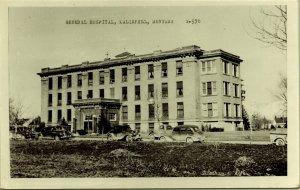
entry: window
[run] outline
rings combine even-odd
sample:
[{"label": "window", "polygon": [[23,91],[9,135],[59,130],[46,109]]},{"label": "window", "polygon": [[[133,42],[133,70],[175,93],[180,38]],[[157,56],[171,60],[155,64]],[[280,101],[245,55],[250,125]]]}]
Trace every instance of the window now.
[{"label": "window", "polygon": [[183,95],[183,82],[181,81],[176,83],[177,88],[176,89],[176,93],[177,97],[182,97]]},{"label": "window", "polygon": [[104,89],[99,89],[99,96],[100,98],[104,98],[105,97],[104,93]]},{"label": "window", "polygon": [[240,117],[240,105],[238,104],[234,104],[234,107],[235,117]]},{"label": "window", "polygon": [[122,118],[123,120],[127,120],[128,118],[128,107],[126,106],[122,106]]},{"label": "window", "polygon": [[135,118],[136,120],[140,120],[141,118],[141,106],[139,105],[135,105]]},{"label": "window", "polygon": [[112,68],[112,70],[110,70],[110,83],[114,83],[115,81],[115,72]]},{"label": "window", "polygon": [[109,120],[112,121],[116,121],[116,113],[109,113]]},{"label": "window", "polygon": [[154,112],[155,114],[154,109],[154,105],[153,104],[149,104],[148,107],[149,119],[154,119]]},{"label": "window", "polygon": [[67,109],[67,121],[70,122],[72,117],[72,113],[71,109]]},{"label": "window", "polygon": [[99,71],[99,83],[100,85],[105,83],[105,78],[104,71]]},{"label": "window", "polygon": [[214,81],[210,82],[206,82],[202,83],[202,95],[215,95],[217,94],[216,87],[216,82]]},{"label": "window", "polygon": [[114,98],[115,94],[115,89],[114,88],[110,88],[110,97],[113,98]]},{"label": "window", "polygon": [[57,105],[60,106],[62,105],[62,93],[58,93],[58,100]]},{"label": "window", "polygon": [[177,105],[177,118],[183,118],[184,116],[184,106],[183,102],[178,102]]},{"label": "window", "polygon": [[182,75],[183,73],[183,65],[182,60],[178,60],[180,61],[176,61],[176,73],[177,77],[178,75]]},{"label": "window", "polygon": [[62,76],[59,76],[58,79],[58,89],[61,89],[62,87]]},{"label": "window", "polygon": [[126,82],[127,80],[127,68],[122,68],[122,82]]},{"label": "window", "polygon": [[140,132],[141,126],[141,124],[139,123],[135,123],[135,130],[136,132]]},{"label": "window", "polygon": [[140,66],[135,66],[135,80],[140,80]]},{"label": "window", "polygon": [[149,133],[154,132],[154,123],[149,123]]},{"label": "window", "polygon": [[212,103],[208,103],[207,106],[208,113],[208,117],[212,117],[213,116],[213,112]]},{"label": "window", "polygon": [[62,111],[61,110],[57,110],[57,121],[61,121],[62,117]]},{"label": "window", "polygon": [[232,64],[233,72],[233,76],[235,77],[239,77],[239,66],[236,64]]},{"label": "window", "polygon": [[161,76],[163,77],[167,77],[168,76],[168,72],[167,67],[168,69],[167,64],[167,62],[163,62],[162,64],[161,62]]},{"label": "window", "polygon": [[82,91],[78,91],[77,94],[77,99],[80,100],[82,99]]},{"label": "window", "polygon": [[48,106],[52,106],[52,94],[48,94]]},{"label": "window", "polygon": [[72,97],[71,92],[67,92],[67,105],[71,105],[72,103]]},{"label": "window", "polygon": [[78,74],[77,77],[77,86],[82,86],[82,74]]},{"label": "window", "polygon": [[230,96],[230,83],[229,82],[225,82],[224,80],[223,85],[223,91],[225,96]]},{"label": "window", "polygon": [[[184,125],[184,122],[177,122],[178,127],[180,125]],[[180,128],[176,128],[179,130],[180,130]],[[175,131],[175,128],[174,129]]]},{"label": "window", "polygon": [[231,114],[230,103],[224,103],[224,117],[229,117],[231,116],[230,112]]},{"label": "window", "polygon": [[140,100],[140,86],[135,86],[135,100]]},{"label": "window", "polygon": [[48,110],[48,122],[52,122],[52,110]]},{"label": "window", "polygon": [[168,83],[162,83],[162,97],[168,97]]},{"label": "window", "polygon": [[89,86],[93,85],[93,74],[94,73],[90,72],[88,74],[88,84]]},{"label": "window", "polygon": [[87,99],[93,98],[93,90],[88,90],[87,98],[89,98]]},{"label": "window", "polygon": [[51,90],[53,89],[53,79],[52,78],[48,78],[48,89]]},{"label": "window", "polygon": [[217,117],[218,115],[218,107],[217,103],[206,103],[202,104],[202,116],[205,117]]},{"label": "window", "polygon": [[233,84],[234,90],[234,97],[239,97],[239,85],[237,84]]},{"label": "window", "polygon": [[72,85],[72,75],[67,75],[67,88],[70,88]]},{"label": "window", "polygon": [[162,113],[163,119],[168,119],[169,115],[168,112],[169,114],[168,109],[168,103],[163,103],[162,106],[163,115]]},{"label": "window", "polygon": [[153,79],[154,77],[154,68],[153,64],[149,64],[151,65],[148,65],[148,77],[149,79]]},{"label": "window", "polygon": [[205,74],[215,73],[216,71],[216,67],[215,60],[210,60],[206,61],[202,61],[202,73]]},{"label": "window", "polygon": [[229,73],[229,63],[227,61],[223,61],[223,74],[224,74],[228,75]]},{"label": "window", "polygon": [[122,99],[123,101],[127,101],[127,87],[122,87]]},{"label": "window", "polygon": [[154,84],[149,84],[148,87],[148,99],[155,97],[154,96]]}]

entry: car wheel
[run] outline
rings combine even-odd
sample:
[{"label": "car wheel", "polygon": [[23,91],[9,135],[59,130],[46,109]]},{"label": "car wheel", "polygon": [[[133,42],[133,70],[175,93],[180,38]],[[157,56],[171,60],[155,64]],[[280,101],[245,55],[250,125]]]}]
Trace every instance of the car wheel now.
[{"label": "car wheel", "polygon": [[153,135],[154,134],[150,135],[150,140],[153,141],[155,140],[155,136]]},{"label": "car wheel", "polygon": [[160,136],[160,141],[165,142],[166,140],[166,139],[163,135],[161,138]]},{"label": "car wheel", "polygon": [[186,142],[189,143],[193,143],[193,139],[191,137],[187,137],[189,138],[186,138]]},{"label": "car wheel", "polygon": [[284,146],[285,144],[284,140],[282,139],[277,139],[275,142],[277,146]]},{"label": "car wheel", "polygon": [[113,141],[113,139],[111,135],[110,134],[107,138],[108,141]]},{"label": "car wheel", "polygon": [[127,142],[131,142],[132,141],[132,137],[128,135],[128,137],[127,135],[125,139],[126,141]]},{"label": "car wheel", "polygon": [[55,141],[56,140],[60,140],[59,136],[55,135],[57,136],[54,136]]}]

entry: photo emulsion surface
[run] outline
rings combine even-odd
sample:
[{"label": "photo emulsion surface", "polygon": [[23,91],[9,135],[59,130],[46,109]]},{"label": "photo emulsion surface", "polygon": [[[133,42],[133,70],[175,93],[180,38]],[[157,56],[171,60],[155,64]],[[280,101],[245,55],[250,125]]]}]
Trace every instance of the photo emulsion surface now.
[{"label": "photo emulsion surface", "polygon": [[9,93],[10,178],[94,178],[171,177],[244,176],[287,176],[287,119],[287,15],[288,7],[284,5],[269,5],[267,6],[220,6],[92,7],[10,7],[8,20],[9,42]]}]

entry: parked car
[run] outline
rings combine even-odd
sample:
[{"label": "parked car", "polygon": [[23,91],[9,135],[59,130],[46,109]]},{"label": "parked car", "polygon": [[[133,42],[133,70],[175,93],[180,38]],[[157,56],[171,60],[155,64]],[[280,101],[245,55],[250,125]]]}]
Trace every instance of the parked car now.
[{"label": "parked car", "polygon": [[19,135],[19,138],[32,139],[36,139],[37,141],[41,135],[40,133],[35,131],[35,128],[24,126],[10,126],[10,132],[16,135]]},{"label": "parked car", "polygon": [[33,139],[38,140],[41,135],[42,134],[31,129],[26,129],[28,130],[24,130],[22,133],[22,134],[25,138],[26,139]]},{"label": "parked car", "polygon": [[172,131],[172,133],[168,136],[161,136],[160,139],[162,141],[166,141],[167,139],[167,137],[169,137],[175,141],[181,141],[189,143],[198,142],[203,142],[205,139],[205,137],[202,131],[200,131],[199,127],[195,125],[178,125],[180,126],[176,126]]},{"label": "parked car", "polygon": [[287,130],[286,128],[282,128],[280,129],[276,129],[276,130],[271,132],[270,135],[270,140],[272,144],[276,144],[278,146],[282,146],[287,144]]},{"label": "parked car", "polygon": [[72,136],[70,132],[64,129],[64,127],[60,126],[50,126],[43,128],[41,131],[42,136],[45,137],[51,137],[55,139],[56,140],[70,139]]},{"label": "parked car", "polygon": [[160,125],[158,129],[159,130],[153,131],[152,130],[149,134],[151,140],[160,140],[161,136],[162,137],[170,136],[173,130],[172,126],[171,125],[167,125],[163,124],[165,125]]},{"label": "parked car", "polygon": [[140,136],[139,135],[134,133],[135,132],[131,129],[129,125],[113,125],[111,129],[107,134],[107,140],[114,140],[127,141],[140,140]]}]

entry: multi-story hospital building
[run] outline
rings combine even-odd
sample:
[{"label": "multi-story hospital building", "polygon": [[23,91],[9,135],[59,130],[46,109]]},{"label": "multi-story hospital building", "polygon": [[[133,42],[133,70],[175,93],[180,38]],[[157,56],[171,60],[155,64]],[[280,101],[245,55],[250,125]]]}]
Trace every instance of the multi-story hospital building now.
[{"label": "multi-story hospital building", "polygon": [[168,124],[174,127],[183,124],[192,124],[200,126],[207,125],[218,128],[222,128],[226,131],[233,130],[242,126],[241,108],[242,100],[242,80],[240,76],[240,65],[242,61],[239,56],[220,50],[204,51],[200,47],[192,45],[167,51],[155,51],[149,54],[137,55],[125,52],[112,58],[106,58],[102,61],[92,62],[85,62],[75,65],[63,65],[58,68],[44,68],[38,74],[41,78],[41,119],[49,125],[56,125],[63,117],[68,123],[72,131],[83,130],[89,133],[98,133],[101,125],[128,124],[131,128],[145,133],[155,129],[162,124]]}]

